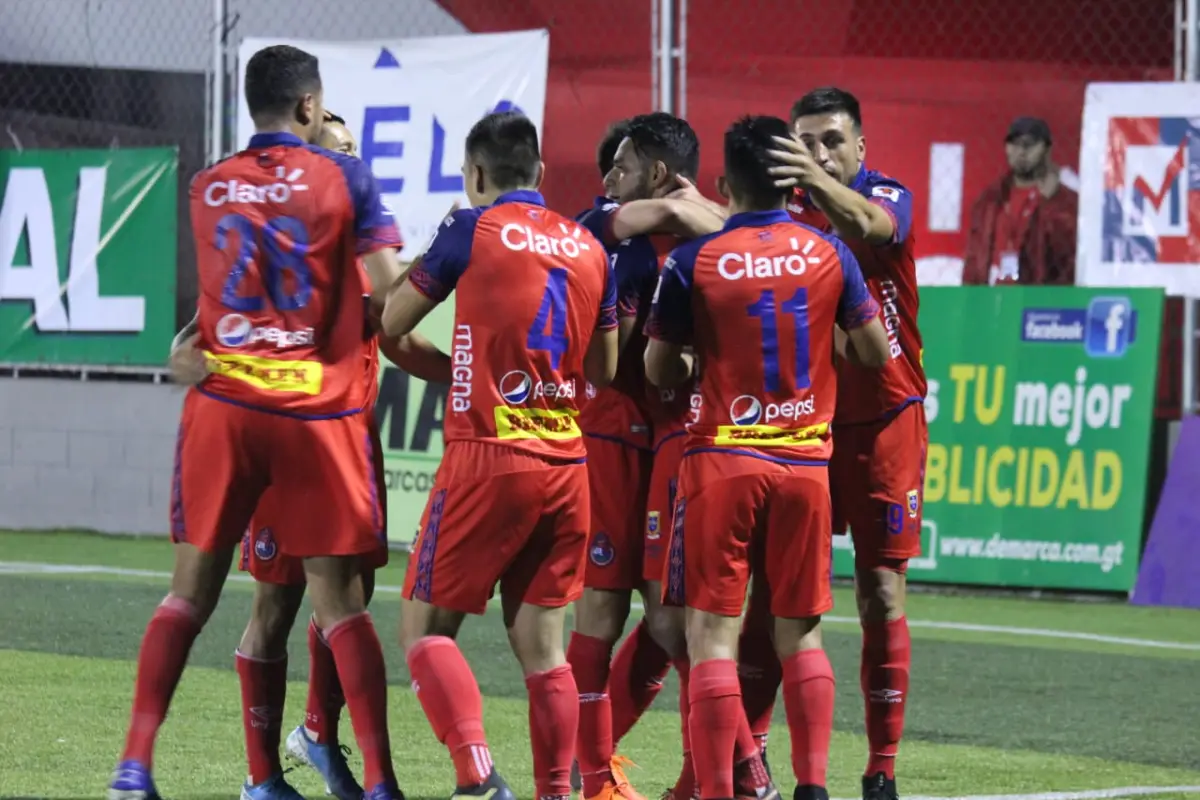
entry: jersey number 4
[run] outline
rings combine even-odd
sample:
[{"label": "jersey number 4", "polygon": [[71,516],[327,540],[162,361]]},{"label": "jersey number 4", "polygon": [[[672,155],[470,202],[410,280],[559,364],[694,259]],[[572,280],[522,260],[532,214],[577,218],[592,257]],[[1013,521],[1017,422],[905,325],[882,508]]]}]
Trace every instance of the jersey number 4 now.
[{"label": "jersey number 4", "polygon": [[549,352],[551,359],[551,367],[555,370],[559,369],[561,359],[568,347],[566,328],[568,309],[567,291],[568,287],[568,271],[564,268],[556,267],[550,269],[539,309],[528,332],[526,346],[528,350]]},{"label": "jersey number 4", "polygon": [[[259,261],[260,240],[266,257],[262,260],[261,277],[263,287],[277,311],[294,311],[304,308],[310,300],[312,291],[310,270],[305,260],[308,248],[308,232],[301,220],[286,216],[270,218],[260,230],[249,218],[239,214],[227,214],[218,221],[213,242],[218,249],[224,251],[228,245],[231,232],[236,234],[240,241],[233,266],[224,284],[221,299],[223,305],[237,312],[257,312],[263,309],[263,296],[256,294],[243,296],[241,288],[251,264]],[[289,292],[285,282],[285,273],[292,273],[293,291]]]},{"label": "jersey number 4", "polygon": [[777,307],[774,290],[764,290],[757,301],[747,307],[748,316],[760,319],[761,329],[761,353],[764,372],[764,390],[769,394],[780,389],[779,331],[778,316],[790,316],[793,322],[795,389],[810,389],[810,348],[809,315],[807,289],[799,288],[793,296]]}]

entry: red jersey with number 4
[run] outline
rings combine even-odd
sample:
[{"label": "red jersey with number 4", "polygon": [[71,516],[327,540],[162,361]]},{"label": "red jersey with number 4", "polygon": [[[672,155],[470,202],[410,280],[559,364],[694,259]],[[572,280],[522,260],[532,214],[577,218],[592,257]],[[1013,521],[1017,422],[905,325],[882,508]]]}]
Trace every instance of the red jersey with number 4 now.
[{"label": "red jersey with number 4", "polygon": [[402,243],[392,217],[382,203],[375,179],[362,161],[309,145],[289,132],[253,135],[247,149],[197,174],[190,187],[190,205],[199,276],[199,342],[211,372],[199,389],[217,399],[306,418],[328,418],[356,413],[367,407],[371,394],[369,349],[376,347],[369,330],[363,294],[367,284],[357,257]]},{"label": "red jersey with number 4", "polygon": [[[835,419],[840,425],[869,422],[892,416],[911,403],[924,401],[927,385],[922,360],[922,340],[917,326],[919,302],[912,230],[912,195],[901,183],[862,166],[850,187],[887,212],[892,219],[895,231],[892,241],[882,245],[873,245],[861,240],[846,239],[846,243],[857,258],[871,294],[882,307],[883,321],[888,330],[891,358],[882,370],[865,368],[843,360],[838,369],[840,397]],[[822,231],[836,233],[825,214],[815,207],[803,192],[799,192],[788,208],[794,219]]]},{"label": "red jersey with number 4", "polygon": [[721,232],[694,240],[673,251],[662,272],[647,328],[649,337],[681,345],[693,344],[701,366],[699,418],[689,429],[686,453],[713,452],[750,456],[791,464],[824,464],[832,452],[830,430],[838,395],[837,378],[833,364],[833,330],[835,322],[848,331],[869,323],[880,310],[866,288],[856,258],[839,240],[792,221],[785,210],[734,214]]},{"label": "red jersey with number 4", "polygon": [[581,460],[586,454],[577,418],[585,390],[584,357],[594,332],[616,329],[616,294],[610,264],[601,244],[578,223],[547,209],[540,193],[518,190],[501,196],[491,207],[456,211],[446,219],[409,279],[428,298],[439,302],[456,292],[452,357],[456,368],[445,410],[445,441],[488,441],[551,457]]}]

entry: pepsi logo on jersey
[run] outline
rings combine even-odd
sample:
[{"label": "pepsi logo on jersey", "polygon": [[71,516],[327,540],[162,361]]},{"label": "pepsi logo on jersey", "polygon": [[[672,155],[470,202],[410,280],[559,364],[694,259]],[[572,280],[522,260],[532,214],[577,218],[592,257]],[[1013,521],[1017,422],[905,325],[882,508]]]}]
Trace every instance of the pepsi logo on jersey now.
[{"label": "pepsi logo on jersey", "polygon": [[298,331],[289,331],[273,327],[254,327],[248,318],[240,314],[228,314],[218,320],[215,330],[217,340],[223,347],[236,348],[264,342],[272,344],[278,349],[312,345],[314,341],[314,329],[308,328]]},{"label": "pepsi logo on jersey", "polygon": [[729,409],[730,419],[735,425],[744,426],[756,425],[761,422],[770,423],[777,420],[786,420],[793,421],[815,413],[815,398],[810,396],[800,401],[793,401],[782,403],[765,403],[751,395],[740,395],[732,401]]},{"label": "pepsi logo on jersey", "polygon": [[577,393],[574,380],[561,383],[547,382],[535,382],[529,374],[520,370],[506,372],[500,379],[498,389],[505,402],[510,406],[521,405],[532,399],[574,399]]}]

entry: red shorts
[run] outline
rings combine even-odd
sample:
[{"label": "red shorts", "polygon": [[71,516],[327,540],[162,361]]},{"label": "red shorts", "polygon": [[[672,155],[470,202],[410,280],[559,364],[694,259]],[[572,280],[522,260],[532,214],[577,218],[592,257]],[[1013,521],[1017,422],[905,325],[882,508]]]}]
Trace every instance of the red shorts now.
[{"label": "red shorts", "polygon": [[832,548],[828,471],[826,467],[782,464],[756,457],[707,452],[686,456],[681,465],[664,601],[724,616],[741,616],[753,568],[760,570],[769,594],[772,616],[797,619],[822,615],[834,606],[830,587]]},{"label": "red shorts", "polygon": [[608,438],[590,435],[587,439],[587,473],[591,504],[588,556],[584,579],[586,587],[610,590],[632,590],[640,585],[642,579],[645,512],[653,459],[648,450]]},{"label": "red shorts", "polygon": [[[295,527],[307,524],[306,519],[293,517],[282,493],[269,487],[260,500],[250,525],[243,536],[239,569],[248,572],[258,582],[287,586],[304,584],[306,580],[302,559],[280,553],[275,542],[275,532],[284,527]],[[377,487],[385,486],[383,451],[372,415],[369,419],[373,444],[375,478]],[[361,557],[364,570],[375,570],[387,565],[389,558],[387,543],[385,538],[373,551]],[[383,529],[386,534],[386,494],[380,494],[380,506],[383,517]]]},{"label": "red shorts", "polygon": [[685,432],[680,433],[663,440],[655,450],[649,487],[644,534],[644,550],[642,576],[644,581],[663,581],[667,560],[667,551],[672,523],[672,511],[675,503],[679,470],[687,438]]},{"label": "red shorts", "polygon": [[882,567],[903,570],[903,561],[920,555],[924,481],[928,441],[928,434],[923,403],[913,403],[889,420],[877,423],[834,428],[834,453],[830,463],[830,479],[835,511],[835,532],[844,533],[848,524],[854,542],[856,567],[861,570]]},{"label": "red shorts", "polygon": [[500,445],[482,442],[454,442],[447,444],[407,567],[403,596],[456,612],[483,614],[498,582],[506,613],[522,603],[551,608],[563,607],[582,594],[583,566],[586,559],[589,501],[585,464],[557,462]]},{"label": "red shorts", "polygon": [[186,542],[208,552],[236,548],[268,487],[287,498],[288,516],[305,524],[273,528],[272,543],[278,552],[295,558],[360,555],[375,552],[386,538],[379,482],[375,472],[376,448],[369,412],[331,419],[308,420],[244,408],[192,389],[185,399],[177,440],[170,512],[172,540]]}]

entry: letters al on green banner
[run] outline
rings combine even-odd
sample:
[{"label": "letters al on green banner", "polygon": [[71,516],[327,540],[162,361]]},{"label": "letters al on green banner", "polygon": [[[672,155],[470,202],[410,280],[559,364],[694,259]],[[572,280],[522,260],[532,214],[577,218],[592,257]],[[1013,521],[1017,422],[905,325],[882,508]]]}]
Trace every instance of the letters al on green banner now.
[{"label": "letters al on green banner", "polygon": [[[909,563],[910,580],[986,585],[1088,590],[1128,591],[1136,578],[1143,521],[1163,298],[1161,289],[1048,287],[925,288],[921,293],[920,321],[929,389],[926,405],[930,436],[925,483],[922,555]],[[835,574],[852,575],[853,557],[849,537],[835,537]]]},{"label": "letters al on green banner", "polygon": [[177,259],[177,151],[173,148],[142,149],[15,151],[0,152],[0,363],[38,363],[84,365],[163,365],[174,330]]}]

